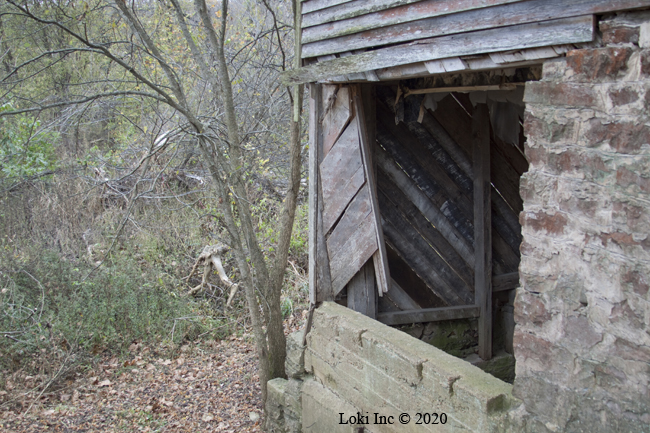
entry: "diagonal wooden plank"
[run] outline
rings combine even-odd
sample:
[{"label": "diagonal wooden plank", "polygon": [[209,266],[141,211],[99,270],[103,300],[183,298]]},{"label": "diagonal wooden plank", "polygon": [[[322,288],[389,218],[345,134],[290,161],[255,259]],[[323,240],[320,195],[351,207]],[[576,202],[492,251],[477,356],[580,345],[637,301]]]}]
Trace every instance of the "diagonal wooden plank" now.
[{"label": "diagonal wooden plank", "polygon": [[346,127],[352,116],[350,104],[349,86],[342,86],[335,95],[335,101],[331,108],[325,114],[323,121],[324,140],[323,147],[323,155],[326,157],[330,150]]},{"label": "diagonal wooden plank", "polygon": [[320,165],[324,210],[323,218],[325,234],[329,231],[340,216],[350,201],[354,197],[365,181],[365,175],[362,163],[359,143],[357,122],[353,122],[345,130],[330,152],[324,159]]},{"label": "diagonal wooden plank", "polygon": [[444,260],[426,241],[421,235],[388,199],[380,191],[379,198],[382,203],[382,226],[390,242],[397,247],[400,253],[423,279],[428,279],[432,284],[427,283],[441,298],[453,305],[458,305],[460,301],[464,303],[473,302],[472,285],[462,280]]},{"label": "diagonal wooden plank", "polygon": [[375,223],[372,215],[368,214],[364,220],[359,224],[354,232],[347,240],[343,247],[339,249],[338,253],[334,256],[330,256],[330,269],[332,281],[332,290],[335,297],[338,294],[359,270],[374,254],[378,247],[375,234]]},{"label": "diagonal wooden plank", "polygon": [[411,180],[382,148],[377,145],[375,153],[378,166],[384,173],[402,192],[438,230],[444,237],[470,266],[474,267],[474,250],[473,245],[466,240],[456,229],[438,207],[434,205],[424,192],[417,187]]},{"label": "diagonal wooden plank", "polygon": [[367,184],[365,184],[350,203],[340,220],[333,230],[327,241],[327,245],[328,253],[330,257],[336,256],[341,249],[353,234],[360,223],[365,220],[372,210]]},{"label": "diagonal wooden plank", "polygon": [[433,260],[433,250],[429,248],[423,248],[425,245],[414,245],[412,241],[417,241],[417,237],[411,235],[411,231],[405,231],[405,226],[402,225],[396,226],[382,214],[382,228],[387,240],[394,246],[401,256],[407,258],[409,265],[428,286],[432,288],[437,295],[450,305],[461,305],[473,302],[473,294],[466,290],[457,290],[449,285],[439,274],[437,269],[432,268],[431,263]]},{"label": "diagonal wooden plank", "polygon": [[439,232],[421,213],[410,201],[406,199],[397,186],[393,185],[385,176],[378,177],[378,186],[380,193],[380,208],[383,213],[383,207],[387,205],[392,205],[398,208],[400,212],[404,214],[406,218],[420,234],[438,253],[447,263],[466,283],[469,286],[473,285],[474,271],[462,258]]},{"label": "diagonal wooden plank", "polygon": [[508,27],[506,32],[503,28],[499,28],[440,37],[424,40],[409,44],[396,45],[342,58],[317,63],[283,73],[282,80],[285,84],[298,84],[325,79],[331,77],[438,59],[484,53],[496,52],[570,43],[591,42],[594,37],[594,16],[588,16],[554,20]]}]

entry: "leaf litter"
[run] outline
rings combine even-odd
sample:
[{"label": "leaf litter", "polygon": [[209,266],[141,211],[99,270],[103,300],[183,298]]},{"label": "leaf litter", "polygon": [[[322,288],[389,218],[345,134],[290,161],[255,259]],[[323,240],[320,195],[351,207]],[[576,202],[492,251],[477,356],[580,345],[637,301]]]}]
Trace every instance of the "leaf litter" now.
[{"label": "leaf litter", "polygon": [[131,345],[129,355],[122,359],[109,355],[105,356],[89,371],[68,376],[63,385],[40,394],[34,385],[39,378],[26,375],[19,370],[15,372],[1,371],[5,390],[0,392],[0,430],[7,433],[58,432],[246,432],[260,432],[263,413],[257,368],[257,358],[254,345],[242,337],[232,337],[228,340],[186,344],[172,359],[164,357],[165,350]]}]

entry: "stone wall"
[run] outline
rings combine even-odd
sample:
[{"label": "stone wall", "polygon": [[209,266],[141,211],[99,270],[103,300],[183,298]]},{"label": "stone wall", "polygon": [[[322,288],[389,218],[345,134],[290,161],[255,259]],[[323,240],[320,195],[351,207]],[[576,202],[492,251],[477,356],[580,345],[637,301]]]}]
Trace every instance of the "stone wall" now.
[{"label": "stone wall", "polygon": [[[298,333],[289,337],[289,356],[287,362],[289,380],[279,379],[269,382],[269,398],[267,406],[270,421],[266,428],[271,431],[297,431],[330,433],[355,431],[352,425],[339,423],[361,413],[369,424],[363,425],[366,432],[400,432],[461,431],[483,433],[504,431],[508,410],[517,404],[511,393],[512,387],[477,368],[413,337],[334,303],[325,303],[315,311],[312,330],[308,335],[306,350],[301,348],[302,334]],[[438,415],[439,424],[416,424],[418,412]],[[375,424],[375,413],[393,422],[389,424]],[[412,419],[407,425],[399,422],[399,415],[406,412]],[[444,412],[446,424],[439,423]]]},{"label": "stone wall", "polygon": [[526,151],[531,166],[520,182],[525,209],[520,217],[523,233],[520,270],[521,284],[516,296],[514,350],[517,363],[513,393],[525,403],[519,410],[520,428],[535,432],[650,432],[650,295],[650,116],[650,12],[638,12],[606,17],[600,21],[603,47],[570,51],[564,59],[545,63],[542,81],[527,83],[524,99],[526,103],[525,130],[528,140]]}]

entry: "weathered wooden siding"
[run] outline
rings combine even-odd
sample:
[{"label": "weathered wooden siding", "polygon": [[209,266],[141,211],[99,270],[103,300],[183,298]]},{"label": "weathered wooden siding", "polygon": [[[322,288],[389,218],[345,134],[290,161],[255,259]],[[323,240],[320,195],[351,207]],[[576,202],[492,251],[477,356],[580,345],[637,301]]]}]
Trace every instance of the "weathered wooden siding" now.
[{"label": "weathered wooden siding", "polygon": [[[379,320],[392,324],[444,318],[451,313],[441,313],[440,308],[451,308],[455,317],[477,317],[479,312],[473,306],[479,301],[475,296],[477,257],[484,257],[476,251],[474,210],[475,206],[472,122],[476,110],[466,94],[456,93],[439,101],[435,112],[422,108],[424,95],[415,93],[397,100],[394,87],[377,86],[377,141],[373,155],[377,165],[377,187],[382,226],[387,247],[392,283],[387,295],[379,301]],[[488,183],[491,187],[488,224],[490,237],[484,241],[490,250],[490,272],[480,271],[480,275],[489,279],[495,291],[511,289],[516,285],[521,229],[517,218],[522,205],[518,192],[520,175],[527,170],[528,164],[521,150],[522,142],[507,145],[492,132],[488,137]],[[515,117],[512,129],[519,130],[519,117]],[[480,120],[483,127],[489,127],[489,119]]]},{"label": "weathered wooden siding", "polygon": [[285,80],[295,82],[324,81],[372,81],[393,79],[414,74],[414,70],[420,70],[419,74],[499,67],[509,63],[525,64],[560,55],[574,44],[588,43],[595,39],[594,20],[596,14],[649,7],[650,1],[645,0],[366,0],[306,0],[301,2],[302,19],[301,28],[301,53],[305,66],[285,75]]}]

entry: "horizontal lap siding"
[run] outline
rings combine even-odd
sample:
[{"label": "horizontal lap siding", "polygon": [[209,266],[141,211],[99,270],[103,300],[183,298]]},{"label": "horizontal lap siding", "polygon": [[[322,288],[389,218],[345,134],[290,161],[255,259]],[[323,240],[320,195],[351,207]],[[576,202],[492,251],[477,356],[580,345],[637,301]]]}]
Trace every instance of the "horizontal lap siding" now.
[{"label": "horizontal lap siding", "polygon": [[[470,54],[505,53],[509,51],[544,47],[546,52],[539,52],[540,58],[553,57],[552,46],[593,41],[593,32],[584,27],[585,23],[570,18],[641,8],[650,6],[649,0],[397,0],[307,0],[302,2],[302,58],[340,66],[340,71],[335,67],[325,77],[313,70],[305,77],[308,81],[330,79],[339,75],[357,74],[356,79],[373,81],[379,79],[372,71],[412,63],[453,58]],[[528,38],[518,34],[519,27],[533,24],[539,25],[538,33],[546,27],[550,32],[543,38]],[[371,61],[365,57],[363,51],[388,49],[390,50],[380,54],[384,58],[395,58],[395,63]],[[336,64],[338,59],[331,56],[340,57],[345,56],[358,57],[361,68],[351,68]],[[395,54],[401,53],[410,59],[413,50],[425,53],[432,50],[427,44],[444,46],[444,50],[439,49],[411,61],[405,61]],[[494,36],[488,31],[507,29],[507,32],[500,32],[501,39],[510,40],[513,44],[505,44],[491,39],[484,45],[481,40]],[[458,46],[443,38],[451,36],[465,37],[463,46]],[[563,19],[561,29],[552,23]],[[297,81],[290,72],[287,76],[289,81]],[[477,38],[471,37],[472,33],[479,33]]]}]

